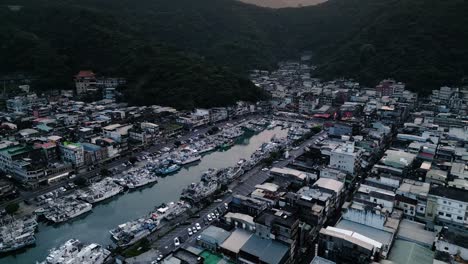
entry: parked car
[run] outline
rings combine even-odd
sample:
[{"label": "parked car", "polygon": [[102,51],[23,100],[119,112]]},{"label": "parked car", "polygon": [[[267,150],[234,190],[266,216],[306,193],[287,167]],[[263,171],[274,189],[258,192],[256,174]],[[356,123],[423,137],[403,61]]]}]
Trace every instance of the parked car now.
[{"label": "parked car", "polygon": [[174,240],[174,246],[176,247],[180,246],[180,241],[178,237],[175,237]]}]

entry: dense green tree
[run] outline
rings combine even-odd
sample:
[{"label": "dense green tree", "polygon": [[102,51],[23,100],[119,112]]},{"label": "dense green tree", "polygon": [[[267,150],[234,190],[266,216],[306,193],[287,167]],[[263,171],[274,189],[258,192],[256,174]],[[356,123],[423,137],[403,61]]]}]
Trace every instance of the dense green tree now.
[{"label": "dense green tree", "polygon": [[293,58],[305,50],[312,51],[314,61],[319,67],[315,74],[323,78],[353,77],[368,85],[373,85],[381,79],[390,77],[407,82],[411,89],[428,93],[432,87],[460,82],[467,74],[468,64],[468,2],[460,0],[447,1],[429,0],[400,1],[396,0],[330,0],[320,5],[301,8],[289,8],[277,10],[256,7],[231,0],[203,0],[194,4],[192,0],[140,0],[137,5],[133,0],[110,1],[103,0],[64,1],[60,0],[17,0],[14,4],[23,6],[21,10],[13,11],[5,6],[0,6],[0,74],[26,73],[37,78],[33,85],[34,89],[72,88],[72,75],[81,69],[91,69],[100,74],[128,77],[129,83],[123,90],[124,98],[134,104],[158,103],[189,109],[197,106],[206,107],[229,104],[236,100],[257,100],[265,97],[244,75],[252,68],[272,69],[278,61]]},{"label": "dense green tree", "polygon": [[19,207],[19,204],[17,203],[12,203],[8,204],[5,208],[5,211],[9,214],[13,214],[18,211]]}]

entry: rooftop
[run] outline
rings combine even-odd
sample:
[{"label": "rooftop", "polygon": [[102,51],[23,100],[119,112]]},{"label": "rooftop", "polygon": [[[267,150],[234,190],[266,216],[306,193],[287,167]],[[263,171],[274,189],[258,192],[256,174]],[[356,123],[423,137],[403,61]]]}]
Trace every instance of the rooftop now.
[{"label": "rooftop", "polygon": [[298,178],[301,180],[305,180],[306,178],[306,174],[303,172],[298,170],[287,168],[281,168],[275,167],[270,170],[271,174],[272,173],[283,175],[290,175]]},{"label": "rooftop", "polygon": [[404,264],[421,264],[432,263],[434,256],[434,252],[427,248],[412,242],[397,239],[394,244],[391,251],[388,259],[393,263]]},{"label": "rooftop", "polygon": [[464,190],[459,189],[451,187],[438,186],[434,186],[430,189],[429,194],[438,197],[442,197],[454,200],[461,201],[468,203],[468,195],[466,195],[466,191]]},{"label": "rooftop", "polygon": [[386,150],[385,155],[381,160],[382,163],[389,166],[397,168],[404,168],[408,166],[413,163],[413,162],[416,157],[416,155],[400,150]]},{"label": "rooftop", "polygon": [[272,192],[276,192],[278,190],[279,186],[273,183],[269,183],[267,182],[265,183],[256,185],[255,188],[264,190]]},{"label": "rooftop", "polygon": [[320,178],[312,185],[315,186],[326,189],[334,191],[336,193],[340,193],[341,191],[344,187],[344,183],[330,178]]},{"label": "rooftop", "polygon": [[228,212],[225,216],[226,219],[236,219],[241,220],[245,222],[250,223],[253,225],[254,223],[253,217],[249,215],[240,213],[236,213]]},{"label": "rooftop", "polygon": [[405,179],[398,189],[397,193],[410,193],[425,196],[427,196],[428,193],[430,188],[430,184],[429,183],[421,182]]},{"label": "rooftop", "polygon": [[285,227],[290,228],[296,223],[298,219],[296,215],[290,212],[285,211],[276,209],[271,209],[263,212],[253,220],[257,223],[264,225],[270,226],[274,224],[278,224]]},{"label": "rooftop", "polygon": [[74,77],[81,78],[86,78],[95,77],[95,74],[90,70],[82,70]]},{"label": "rooftop", "polygon": [[464,233],[459,232],[455,232],[448,229],[443,229],[440,233],[439,240],[443,240],[456,245],[460,246],[464,248],[468,248],[468,235]]},{"label": "rooftop", "polygon": [[347,220],[344,219],[342,220],[336,224],[336,227],[342,229],[347,230],[358,233],[364,236],[371,238],[376,241],[384,245],[386,245],[390,246],[392,241],[392,233],[372,227],[361,224]]},{"label": "rooftop", "polygon": [[434,242],[437,233],[425,230],[425,225],[421,223],[416,222],[405,219],[403,219],[400,223],[397,235],[397,238],[408,241],[416,243],[427,248],[430,248]]},{"label": "rooftop", "polygon": [[201,234],[201,239],[210,243],[220,245],[230,236],[229,232],[221,228],[214,226],[209,226],[208,228],[204,230]]},{"label": "rooftop", "polygon": [[252,235],[253,234],[249,232],[242,229],[236,229],[221,245],[221,247],[232,252],[237,253],[240,251],[240,250],[249,239]]},{"label": "rooftop", "polygon": [[335,262],[329,260],[318,256],[315,256],[310,264],[335,264]]},{"label": "rooftop", "polygon": [[1,153],[4,155],[12,156],[19,155],[26,153],[32,150],[32,147],[30,146],[11,146],[13,147],[8,147],[0,150],[0,154]]},{"label": "rooftop", "polygon": [[276,264],[280,263],[284,256],[288,254],[289,250],[287,246],[280,243],[276,241],[267,239],[263,239],[256,235],[252,235],[249,239],[244,245],[241,250],[245,252],[258,257],[262,262],[270,264]]}]

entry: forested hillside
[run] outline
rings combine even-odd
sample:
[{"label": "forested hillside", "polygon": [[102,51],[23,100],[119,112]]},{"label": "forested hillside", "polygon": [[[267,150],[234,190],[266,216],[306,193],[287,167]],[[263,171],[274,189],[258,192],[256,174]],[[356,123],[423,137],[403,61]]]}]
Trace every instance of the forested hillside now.
[{"label": "forested hillside", "polygon": [[[371,86],[380,79],[390,77],[405,81],[415,90],[426,92],[439,85],[456,83],[467,74],[468,66],[468,2],[460,0],[445,1],[427,0],[331,0],[319,5],[301,8],[279,9],[262,8],[232,0],[203,0],[195,2],[191,0],[121,0],[117,1],[97,0],[19,0],[14,3],[23,6],[20,11],[12,11],[3,5],[0,9],[0,36],[3,40],[0,46],[0,73],[27,72],[40,76],[43,81],[41,88],[69,87],[72,75],[79,69],[90,68],[101,74],[122,75],[130,79],[132,89],[141,93],[160,94],[172,99],[170,105],[183,98],[191,98],[185,106],[217,104],[212,100],[224,102],[221,97],[228,95],[234,100],[245,96],[253,100],[263,95],[242,76],[250,69],[257,68],[272,69],[278,61],[297,57],[303,50],[313,51],[315,61],[319,66],[318,76],[329,78],[344,76],[354,77]],[[206,96],[214,91],[216,86],[215,98]],[[192,90],[186,86],[199,87]]]}]

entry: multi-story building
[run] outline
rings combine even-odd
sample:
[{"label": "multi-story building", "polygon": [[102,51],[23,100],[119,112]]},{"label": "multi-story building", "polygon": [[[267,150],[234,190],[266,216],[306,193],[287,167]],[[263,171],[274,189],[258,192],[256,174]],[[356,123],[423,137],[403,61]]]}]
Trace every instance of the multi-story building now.
[{"label": "multi-story building", "polygon": [[135,142],[137,142],[143,144],[147,144],[152,142],[156,139],[159,134],[159,126],[155,124],[146,122],[140,123],[140,127],[132,127],[132,128],[128,130],[129,138]]},{"label": "multi-story building", "polygon": [[97,87],[104,88],[115,88],[121,85],[127,84],[126,83],[126,79],[124,78],[120,78],[104,77],[100,77],[96,79],[96,83]]},{"label": "multi-story building", "polygon": [[298,247],[297,243],[298,239],[299,220],[296,214],[288,211],[277,209],[271,209],[263,212],[254,219],[256,226],[255,231],[256,235],[264,239],[270,239],[275,240],[288,245],[290,253],[289,254],[291,259],[295,259]]},{"label": "multi-story building", "polygon": [[238,195],[234,195],[232,200],[229,206],[231,211],[237,213],[241,213],[256,216],[268,208],[269,206],[267,202],[257,199],[240,195],[236,194]]},{"label": "multi-story building", "polygon": [[13,178],[22,183],[24,186],[32,188],[37,186],[40,181],[45,180],[45,164],[41,163],[35,164],[29,159],[22,159],[24,160],[19,160],[12,162],[11,167],[11,171]]},{"label": "multi-story building", "polygon": [[66,162],[73,164],[75,167],[79,167],[83,165],[84,163],[84,149],[82,144],[76,143],[66,142],[62,142],[59,146],[61,156],[63,161]]},{"label": "multi-story building", "polygon": [[94,164],[99,163],[99,162],[108,158],[108,153],[106,148],[94,144],[88,143],[82,143],[83,148],[84,152],[84,163],[88,165],[90,164]]},{"label": "multi-story building", "polygon": [[92,71],[88,70],[82,70],[76,75],[75,76],[75,83],[76,93],[79,95],[87,92],[96,90],[97,83],[96,78],[96,76]]},{"label": "multi-story building", "polygon": [[12,165],[14,161],[23,159],[24,158],[29,158],[31,157],[34,150],[31,146],[27,145],[18,145],[16,146],[12,146],[4,148],[0,150],[0,170],[5,172],[7,173],[11,172],[12,168]]},{"label": "multi-story building", "polygon": [[307,93],[303,95],[299,101],[299,112],[302,113],[309,114],[313,114],[315,109],[319,104],[319,100],[311,93]]},{"label": "multi-story building", "polygon": [[396,191],[395,202],[395,206],[403,211],[405,216],[411,220],[416,219],[424,220],[425,218],[427,202],[427,198],[429,191],[430,187],[429,183],[422,182],[405,179],[400,186]]},{"label": "multi-story building", "polygon": [[130,129],[134,126],[132,125],[113,124],[102,128],[103,130],[103,136],[106,137],[110,138],[114,140],[119,143],[123,141],[123,139],[127,137]]},{"label": "multi-story building", "polygon": [[382,246],[383,245],[379,242],[355,232],[329,226],[329,227],[320,229],[320,254],[326,258],[334,261],[338,263],[371,263],[375,260],[378,260]]},{"label": "multi-story building", "polygon": [[228,109],[224,107],[218,107],[214,108],[211,108],[209,118],[210,116],[210,122],[213,123],[214,123],[228,119]]},{"label": "multi-story building", "polygon": [[360,158],[360,150],[355,149],[354,142],[347,142],[346,144],[340,145],[331,151],[330,160],[330,167],[342,170],[347,172],[353,175],[355,174],[359,166]]},{"label": "multi-story building", "polygon": [[333,211],[334,202],[336,195],[332,193],[322,191],[316,188],[304,187],[295,193],[290,191],[286,196],[288,205],[297,208],[300,216],[300,220],[312,226],[317,232],[325,222],[327,220],[327,216]]},{"label": "multi-story building", "polygon": [[39,107],[47,104],[47,100],[44,98],[39,97],[34,93],[23,96],[18,96],[11,99],[8,99],[6,102],[7,111],[10,112],[22,112],[29,113],[32,109],[34,107]]},{"label": "multi-story building", "polygon": [[103,88],[102,93],[103,91],[103,99],[107,99],[111,100],[115,99],[116,95],[116,88],[114,87],[105,87],[107,88]]},{"label": "multi-story building", "polygon": [[466,190],[451,187],[437,186],[433,186],[429,192],[426,213],[426,218],[427,220],[459,228],[464,230],[468,230],[468,195],[466,195]]}]

